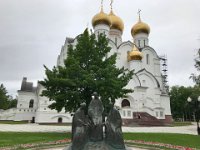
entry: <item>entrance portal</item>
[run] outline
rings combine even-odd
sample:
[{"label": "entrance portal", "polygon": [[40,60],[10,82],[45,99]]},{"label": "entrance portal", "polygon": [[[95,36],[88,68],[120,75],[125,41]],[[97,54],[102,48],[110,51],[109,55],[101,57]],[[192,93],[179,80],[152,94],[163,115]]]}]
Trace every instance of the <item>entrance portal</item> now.
[{"label": "entrance portal", "polygon": [[31,123],[35,123],[35,117],[32,117]]},{"label": "entrance portal", "polygon": [[62,123],[63,120],[60,116],[58,119],[58,123]]}]

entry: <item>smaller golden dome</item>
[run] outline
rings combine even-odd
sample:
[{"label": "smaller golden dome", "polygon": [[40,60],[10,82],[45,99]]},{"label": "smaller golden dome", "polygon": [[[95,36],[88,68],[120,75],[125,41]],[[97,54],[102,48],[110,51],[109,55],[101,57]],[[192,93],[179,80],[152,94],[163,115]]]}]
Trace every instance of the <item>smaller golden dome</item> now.
[{"label": "smaller golden dome", "polygon": [[133,36],[139,33],[144,33],[149,34],[150,33],[150,29],[149,25],[141,21],[140,16],[139,19],[138,23],[137,23],[132,27],[131,32],[132,36]]},{"label": "smaller golden dome", "polygon": [[111,11],[109,15],[111,22],[111,29],[117,29],[121,31],[122,33],[124,29],[124,24],[121,18],[115,15],[111,9]]},{"label": "smaller golden dome", "polygon": [[134,43],[134,46],[131,52],[128,52],[128,61],[135,60],[141,60],[143,57],[142,53],[141,53],[135,45]]},{"label": "smaller golden dome", "polygon": [[109,26],[111,26],[111,21],[109,16],[107,15],[109,14],[104,13],[103,9],[101,7],[101,11],[93,17],[92,22],[93,27],[99,24],[105,24]]}]

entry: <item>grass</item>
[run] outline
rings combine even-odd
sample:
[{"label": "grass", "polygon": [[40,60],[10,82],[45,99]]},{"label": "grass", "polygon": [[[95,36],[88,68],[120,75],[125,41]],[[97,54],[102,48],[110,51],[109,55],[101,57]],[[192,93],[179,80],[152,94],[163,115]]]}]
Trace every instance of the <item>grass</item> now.
[{"label": "grass", "polygon": [[71,126],[73,124],[69,123],[41,123],[38,125],[44,125],[57,126]]},{"label": "grass", "polygon": [[146,141],[157,142],[162,143],[175,145],[188,147],[195,148],[199,148],[200,150],[200,136],[184,134],[180,134],[164,133],[124,133],[124,138],[127,140],[142,140]]},{"label": "grass", "polygon": [[9,121],[5,120],[7,121],[0,121],[0,124],[27,124],[29,122],[25,121]]},{"label": "grass", "polygon": [[174,122],[170,125],[173,126],[188,126],[193,124],[190,122]]},{"label": "grass", "polygon": [[72,136],[68,133],[69,134],[65,133],[34,133],[16,132],[0,132],[0,147],[11,146],[22,144],[35,143],[45,142],[61,140],[66,138],[70,138]]},{"label": "grass", "polygon": [[[183,146],[187,147],[196,148],[200,149],[200,136],[193,135],[179,134],[159,133],[124,133],[124,139],[127,140],[142,140],[152,142],[156,142],[169,144]],[[68,133],[26,133],[6,132],[0,132],[0,147],[11,146],[22,144],[35,143],[45,142],[61,140],[63,139],[70,138],[72,134]]]}]

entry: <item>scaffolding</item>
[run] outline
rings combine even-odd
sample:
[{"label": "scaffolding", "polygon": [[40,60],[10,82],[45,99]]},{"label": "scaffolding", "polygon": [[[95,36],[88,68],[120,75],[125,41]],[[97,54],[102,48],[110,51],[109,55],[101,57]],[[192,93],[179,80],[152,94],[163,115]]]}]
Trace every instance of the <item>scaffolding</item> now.
[{"label": "scaffolding", "polygon": [[167,56],[166,55],[162,55],[161,57],[160,55],[161,65],[162,75],[164,87],[166,90],[167,92],[169,88],[168,83],[168,69],[167,60]]}]

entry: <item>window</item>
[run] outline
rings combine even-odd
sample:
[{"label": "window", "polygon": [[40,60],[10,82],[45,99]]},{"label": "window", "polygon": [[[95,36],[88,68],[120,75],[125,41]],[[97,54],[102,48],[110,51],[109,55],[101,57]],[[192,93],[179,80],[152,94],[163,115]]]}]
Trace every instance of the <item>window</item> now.
[{"label": "window", "polygon": [[34,100],[32,98],[29,103],[29,108],[33,108],[34,104]]},{"label": "window", "polygon": [[164,115],[162,111],[160,113],[160,117],[164,117],[162,116]]},{"label": "window", "polygon": [[146,46],[146,40],[144,40],[144,46]]},{"label": "window", "polygon": [[150,64],[149,55],[148,53],[146,56],[146,63],[149,64]]},{"label": "window", "polygon": [[126,114],[126,111],[124,109],[123,111],[123,115],[125,118]]},{"label": "window", "polygon": [[127,111],[127,116],[130,117],[131,117],[131,111],[129,111],[131,110]]},{"label": "window", "polygon": [[138,40],[138,46],[141,47],[141,43],[140,42],[142,41]]},{"label": "window", "polygon": [[20,107],[22,107],[22,104],[20,104]]},{"label": "window", "polygon": [[115,42],[116,46],[117,44],[118,40],[117,42],[117,37],[115,37]]},{"label": "window", "polygon": [[156,112],[156,117],[159,117],[158,112]]},{"label": "window", "polygon": [[142,80],[142,85],[145,86],[146,86],[146,80]]},{"label": "window", "polygon": [[124,99],[121,104],[121,107],[130,107],[130,102],[126,99]]}]

